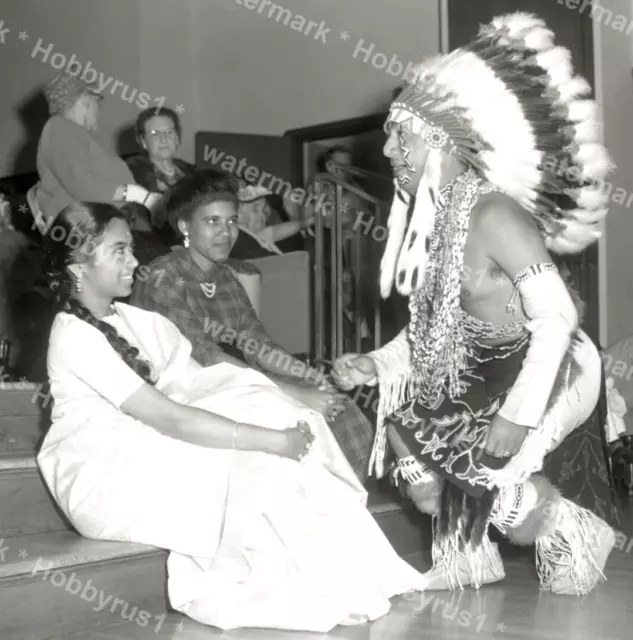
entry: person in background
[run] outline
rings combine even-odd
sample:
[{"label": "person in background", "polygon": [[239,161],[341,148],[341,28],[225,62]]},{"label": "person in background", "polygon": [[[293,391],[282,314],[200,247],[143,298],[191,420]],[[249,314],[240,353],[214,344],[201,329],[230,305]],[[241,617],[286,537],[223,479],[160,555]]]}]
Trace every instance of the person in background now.
[{"label": "person in background", "polygon": [[67,72],[62,72],[46,85],[44,92],[49,106],[50,116],[42,131],[38,145],[36,163],[40,181],[34,188],[30,202],[40,230],[44,234],[61,209],[76,201],[89,201],[111,203],[116,201],[137,202],[151,209],[158,203],[159,195],[135,183],[134,177],[122,159],[102,146],[92,134],[97,130],[102,97],[92,85]]},{"label": "person in background", "polygon": [[[238,219],[241,234],[246,234],[255,240],[270,254],[281,255],[283,252],[279,245],[282,241],[293,237],[314,224],[314,211],[306,211],[304,218],[273,223],[273,211],[267,199],[274,194],[262,186],[250,185],[245,185],[240,188],[238,195],[239,200]],[[232,253],[232,257],[239,259],[248,259],[254,256],[244,254],[243,246],[238,239]]]},{"label": "person in background", "polygon": [[175,111],[167,107],[151,107],[143,111],[138,115],[135,126],[136,139],[143,152],[125,159],[137,183],[141,185],[150,191],[162,193],[175,184],[184,177],[196,171],[194,165],[176,157],[182,138],[182,128],[179,116]]},{"label": "person in background", "polygon": [[[143,151],[126,159],[127,164],[136,182],[151,192],[163,193],[184,177],[196,171],[194,165],[176,157],[182,138],[182,126],[178,113],[167,107],[151,107],[139,113],[135,125],[135,133],[137,142]],[[179,243],[179,233],[166,217],[163,206],[157,206],[152,219],[152,224],[156,228],[164,243],[172,245]]]},{"label": "person in background", "polygon": [[206,172],[199,172],[182,180],[166,194],[164,203],[170,217],[175,217],[184,239],[183,246],[156,260],[137,278],[130,304],[161,314],[173,322],[194,346],[193,358],[205,366],[224,361],[235,362],[235,356],[250,366],[260,368],[291,397],[326,416],[333,432],[347,458],[359,477],[365,480],[374,431],[372,424],[352,400],[337,392],[318,371],[312,369],[273,342],[257,316],[245,290],[232,270],[226,263],[238,235],[238,185],[232,177]]},{"label": "person in background", "polygon": [[[362,280],[364,265],[361,265],[361,272],[358,276],[358,284],[361,290],[361,308],[356,310],[354,292],[356,279],[354,269],[354,251],[359,249],[352,242],[355,235],[354,224],[363,209],[363,200],[356,194],[343,188],[341,210],[342,247],[343,259],[342,287],[344,304],[343,315],[343,340],[346,345],[351,345],[355,339],[355,317],[360,314],[360,340],[365,340],[371,336],[367,320],[367,313],[364,307],[365,297],[363,293]],[[321,212],[323,217],[323,261],[325,289],[325,297],[329,304],[330,298],[332,239],[336,208],[336,184],[322,179],[315,179],[307,190],[319,196],[319,201],[323,203]],[[353,157],[350,149],[341,145],[334,145],[323,151],[316,160],[317,176],[327,174],[352,186],[362,189],[355,177],[353,170]],[[308,229],[306,233],[310,236],[313,254],[315,249],[313,229]]]}]

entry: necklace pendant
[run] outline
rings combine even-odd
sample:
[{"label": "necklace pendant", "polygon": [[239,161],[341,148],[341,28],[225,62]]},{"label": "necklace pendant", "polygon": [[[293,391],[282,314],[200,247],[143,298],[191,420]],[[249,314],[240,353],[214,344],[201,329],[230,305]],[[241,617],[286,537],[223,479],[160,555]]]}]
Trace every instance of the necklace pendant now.
[{"label": "necklace pendant", "polygon": [[200,287],[204,295],[208,298],[213,298],[215,294],[216,290],[216,284],[214,283],[200,283]]}]

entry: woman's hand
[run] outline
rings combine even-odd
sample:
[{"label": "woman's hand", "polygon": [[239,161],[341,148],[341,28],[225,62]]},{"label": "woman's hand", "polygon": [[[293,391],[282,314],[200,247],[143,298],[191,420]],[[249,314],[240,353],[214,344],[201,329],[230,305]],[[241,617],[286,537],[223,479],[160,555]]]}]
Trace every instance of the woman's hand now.
[{"label": "woman's hand", "polygon": [[377,376],[377,372],[374,361],[368,355],[350,354],[345,354],[334,362],[332,376],[336,384],[342,389],[347,391],[357,386],[363,385],[370,381]]},{"label": "woman's hand", "polygon": [[501,458],[508,458],[516,455],[519,451],[530,429],[511,422],[496,414],[492,419],[484,446],[485,452],[492,457]]},{"label": "woman's hand", "polygon": [[314,441],[314,435],[311,431],[308,424],[304,421],[299,421],[296,427],[288,429],[283,432],[285,439],[285,444],[280,454],[283,457],[295,460],[301,460],[309,451]]},{"label": "woman's hand", "polygon": [[324,390],[314,387],[298,388],[295,398],[311,409],[323,415],[328,422],[334,419],[345,409],[345,404],[346,396],[335,390]]}]

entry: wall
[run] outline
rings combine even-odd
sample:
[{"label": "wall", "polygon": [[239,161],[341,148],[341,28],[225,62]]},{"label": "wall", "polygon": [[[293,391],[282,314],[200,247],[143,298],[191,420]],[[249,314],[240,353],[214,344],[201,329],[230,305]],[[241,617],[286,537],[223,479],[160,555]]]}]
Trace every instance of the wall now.
[{"label": "wall", "polygon": [[[604,142],[618,167],[609,178],[615,189],[623,189],[629,194],[633,193],[633,129],[631,125],[633,109],[633,39],[632,35],[633,5],[632,0],[602,0],[601,5],[612,13],[613,18],[609,20],[609,13],[594,16],[594,28],[597,100],[603,106],[604,120]],[[633,210],[612,200],[605,224],[605,232],[600,244],[599,266],[601,310],[601,341],[605,346],[633,333],[633,253],[630,248],[633,237]],[[615,21],[618,15],[625,16],[626,23]]]},{"label": "wall", "polygon": [[275,12],[269,18],[269,7],[260,0],[197,0],[195,26],[196,63],[201,109],[198,121],[201,129],[264,134],[279,134],[288,129],[375,113],[386,106],[398,79],[372,65],[371,59],[365,64],[365,54],[353,55],[360,40],[364,40],[360,47],[374,47],[371,56],[383,53],[390,60],[395,57],[406,65],[409,61],[418,62],[428,55],[438,53],[440,36],[438,0],[327,0],[279,0],[279,4],[291,11],[293,17],[302,16],[332,29],[323,42],[290,28],[291,23]]},{"label": "wall", "polygon": [[[105,92],[108,97],[98,138],[109,147],[126,153],[134,149],[133,139],[121,129],[135,120],[140,92],[147,92],[155,105],[163,99],[168,106],[183,106],[184,135],[182,157],[193,160],[193,134],[199,129],[276,135],[293,128],[373,113],[384,107],[398,78],[363,61],[364,54],[353,55],[361,37],[367,47],[374,45],[372,56],[383,52],[388,63],[394,56],[405,65],[439,50],[438,0],[391,0],[388,7],[380,0],[279,0],[295,19],[300,15],[330,28],[326,44],[284,25],[284,15],[274,12],[270,18],[268,5],[259,13],[259,0],[4,0],[0,18],[11,31],[0,46],[0,141],[0,176],[33,171],[36,140],[47,115],[45,103],[33,99],[41,86],[56,73],[49,58],[57,52],[90,64],[110,82]],[[31,55],[38,38],[55,46],[46,62],[43,53]],[[115,80],[129,85],[126,95],[133,103],[121,99],[122,86],[114,87]],[[18,40],[20,30],[29,33],[26,41]],[[341,31],[348,31],[348,40],[341,40]]]},{"label": "wall", "polygon": [[[58,72],[52,65],[70,61],[72,54],[82,64],[89,62],[105,79],[112,78],[128,84],[131,89],[140,87],[139,40],[140,6],[136,0],[3,0],[0,12],[0,20],[4,21],[3,29],[11,29],[0,42],[0,176],[34,171],[35,148],[40,131],[48,116],[46,103],[38,96],[40,87]],[[116,95],[106,92],[107,100],[98,137],[105,144],[114,150],[117,146],[121,126],[134,118],[139,108],[120,99],[122,87],[117,87]],[[53,48],[49,54],[33,52],[40,37],[45,50],[52,44]],[[19,35],[23,30],[29,37],[20,41]],[[109,89],[114,85],[111,79]]]}]

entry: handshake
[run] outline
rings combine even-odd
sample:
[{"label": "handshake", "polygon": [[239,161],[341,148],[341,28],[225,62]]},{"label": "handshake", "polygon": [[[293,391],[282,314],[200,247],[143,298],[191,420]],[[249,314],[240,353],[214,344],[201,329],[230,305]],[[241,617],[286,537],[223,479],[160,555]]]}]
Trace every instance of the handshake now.
[{"label": "handshake", "polygon": [[377,371],[373,359],[367,355],[353,354],[345,354],[336,360],[333,365],[332,378],[335,384],[344,391],[348,391],[354,388],[371,382],[377,375]]}]

